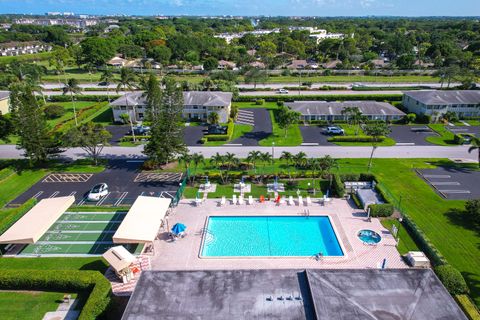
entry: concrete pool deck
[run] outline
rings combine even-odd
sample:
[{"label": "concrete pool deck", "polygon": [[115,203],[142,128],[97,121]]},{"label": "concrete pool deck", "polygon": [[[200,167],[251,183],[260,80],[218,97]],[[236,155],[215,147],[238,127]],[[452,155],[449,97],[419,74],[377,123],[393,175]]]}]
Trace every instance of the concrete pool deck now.
[{"label": "concrete pool deck", "polygon": [[[160,230],[159,239],[154,241],[155,253],[151,260],[152,270],[216,270],[239,269],[268,269],[305,268],[326,268],[330,269],[361,268],[378,268],[384,259],[387,259],[387,268],[407,268],[396,248],[396,241],[387,229],[382,226],[379,220],[374,218],[369,223],[363,210],[354,209],[347,200],[339,199],[332,199],[326,206],[322,206],[316,201],[312,199],[313,203],[308,206],[291,206],[285,205],[277,206],[272,202],[262,204],[256,201],[253,205],[231,205],[228,200],[224,207],[219,206],[219,199],[206,200],[200,207],[193,206],[194,200],[187,200],[181,201],[168,218],[168,225],[170,229],[175,223],[180,222],[187,226],[188,236],[173,242],[169,239],[167,230]],[[344,257],[325,257],[320,260],[310,257],[273,257],[265,258],[261,257],[225,258],[199,258],[201,248],[203,232],[208,216],[302,216],[308,207],[310,216],[329,216],[345,255]],[[357,236],[357,232],[363,229],[371,229],[382,236],[381,242],[375,246],[365,245]]]}]

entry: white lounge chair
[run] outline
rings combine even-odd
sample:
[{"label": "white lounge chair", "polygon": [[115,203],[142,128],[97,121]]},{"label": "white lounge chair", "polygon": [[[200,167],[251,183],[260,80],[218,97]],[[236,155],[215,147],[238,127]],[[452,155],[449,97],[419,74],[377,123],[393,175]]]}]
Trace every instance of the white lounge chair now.
[{"label": "white lounge chair", "polygon": [[292,206],[296,205],[294,203],[293,196],[289,196],[288,203],[288,205]]},{"label": "white lounge chair", "polygon": [[222,196],[221,201],[219,203],[220,206],[224,206],[226,203],[226,197],[224,196]]},{"label": "white lounge chair", "polygon": [[249,205],[253,205],[253,201],[254,203],[253,198],[250,194],[248,198],[248,203]]},{"label": "white lounge chair", "polygon": [[240,195],[238,199],[238,203],[239,205],[243,205],[244,203],[244,199],[243,195]]},{"label": "white lounge chair", "polygon": [[195,201],[195,206],[200,206],[202,203],[202,199],[198,198],[196,198]]},{"label": "white lounge chair", "polygon": [[298,206],[303,206],[303,197],[302,196],[298,196]]},{"label": "white lounge chair", "polygon": [[280,205],[282,205],[286,203],[285,195],[284,197],[283,195],[280,199]]},{"label": "white lounge chair", "polygon": [[306,205],[308,206],[312,204],[312,202],[310,196],[307,196],[306,199]]},{"label": "white lounge chair", "polygon": [[234,194],[232,197],[232,205],[236,205],[237,203],[237,196]]}]

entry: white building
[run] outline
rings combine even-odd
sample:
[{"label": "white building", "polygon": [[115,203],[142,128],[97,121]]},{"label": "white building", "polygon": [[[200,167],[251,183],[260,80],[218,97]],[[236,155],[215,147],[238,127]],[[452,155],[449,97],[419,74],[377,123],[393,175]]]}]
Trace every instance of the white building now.
[{"label": "white building", "polygon": [[466,117],[476,117],[480,116],[480,91],[472,90],[450,90],[446,91],[436,90],[432,90],[426,91],[421,90],[417,91],[410,91],[404,92],[403,101],[403,105],[411,112],[418,114],[434,115],[439,116],[449,111],[455,112],[459,118]]},{"label": "white building", "polygon": [[52,50],[52,46],[38,41],[32,41],[28,42],[12,42],[0,44],[0,56],[17,56],[27,54],[32,54],[42,52],[48,52]]}]

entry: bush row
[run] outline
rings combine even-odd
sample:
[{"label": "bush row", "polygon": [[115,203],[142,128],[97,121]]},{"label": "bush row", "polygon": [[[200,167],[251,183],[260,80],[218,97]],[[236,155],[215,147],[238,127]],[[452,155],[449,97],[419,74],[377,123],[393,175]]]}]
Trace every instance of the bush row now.
[{"label": "bush row", "polygon": [[332,177],[332,191],[333,195],[339,197],[343,197],[345,194],[345,189],[344,184],[342,180],[338,174],[333,174]]},{"label": "bush row", "polygon": [[466,135],[467,136],[469,136],[473,138],[475,136],[472,134],[455,134],[453,139],[455,144],[461,145],[466,143],[467,141]]},{"label": "bush row", "polygon": [[[372,142],[374,141],[374,137],[370,136],[365,136],[361,135],[357,136],[351,136],[345,135],[347,136],[336,136],[329,138],[328,137],[328,141],[333,142]],[[378,136],[376,142],[383,142],[385,139],[384,135],[379,137]]]},{"label": "bush row", "polygon": [[370,173],[344,173],[346,174],[341,174],[339,175],[341,179],[342,182],[349,181],[375,181],[376,179],[374,175]]},{"label": "bush row", "polygon": [[245,95],[239,96],[235,98],[235,102],[254,102],[260,99],[262,99],[269,102],[286,101],[290,102],[295,101],[306,101],[310,100],[329,101],[342,101],[349,100],[356,101],[363,100],[386,101],[402,101],[402,94],[359,94],[357,95],[306,95],[284,96],[286,95],[278,96],[271,95],[261,96],[249,96]]},{"label": "bush row", "polygon": [[466,315],[468,319],[473,320],[480,320],[480,313],[476,306],[475,305],[471,300],[468,295],[463,294],[461,295],[455,295],[455,299],[463,311]]},{"label": "bush row", "polygon": [[227,124],[227,133],[225,134],[207,135],[202,138],[201,141],[202,145],[208,141],[230,141],[233,135],[234,128],[234,124],[233,120],[229,120]]},{"label": "bush row", "polygon": [[434,268],[434,270],[438,277],[449,292],[453,295],[465,294],[469,292],[468,287],[461,273],[455,268],[448,264],[444,264],[446,265],[441,265]]},{"label": "bush row", "polygon": [[90,292],[88,299],[87,299],[78,319],[81,320],[91,320],[95,319],[103,313],[107,306],[110,299],[111,287],[109,281],[100,273],[96,271],[75,271],[71,270],[67,271],[53,270],[20,270],[3,270],[0,274],[0,288],[11,290],[44,290],[66,292]]},{"label": "bush row", "polygon": [[[151,136],[143,135],[136,135],[135,137],[136,141],[144,141],[149,140]],[[131,135],[126,135],[121,138],[122,143],[123,142],[133,142],[133,136]]]},{"label": "bush row", "polygon": [[[120,95],[111,95],[109,98],[105,95],[75,95],[74,98],[78,101],[104,102],[109,100],[108,99],[112,100],[116,99],[120,97]],[[51,102],[71,102],[71,98],[70,95],[52,95],[48,97],[48,101]]]},{"label": "bush row", "polygon": [[370,216],[373,217],[387,217],[391,216],[394,212],[394,207],[392,204],[386,203],[382,203],[384,204],[372,204],[367,207],[370,209]]}]

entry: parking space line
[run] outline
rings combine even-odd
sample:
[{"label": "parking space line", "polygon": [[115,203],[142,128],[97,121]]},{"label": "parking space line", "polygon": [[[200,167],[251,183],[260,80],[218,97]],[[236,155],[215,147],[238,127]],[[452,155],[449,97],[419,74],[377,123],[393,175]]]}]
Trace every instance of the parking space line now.
[{"label": "parking space line", "polygon": [[77,203],[77,206],[81,206],[81,205],[85,204],[87,197],[85,197]]},{"label": "parking space line", "polygon": [[101,206],[103,203],[108,197],[111,193],[112,192],[108,192],[106,196],[99,200],[96,204],[96,206]]},{"label": "parking space line", "polygon": [[128,194],[128,192],[123,192],[120,196],[118,200],[115,202],[114,206],[119,206],[120,204],[125,198]]},{"label": "parking space line", "polygon": [[74,195],[78,192],[74,191],[70,193],[69,196],[76,196]]},{"label": "parking space line", "polygon": [[39,196],[45,192],[42,191],[37,192],[34,196],[31,197],[37,199],[38,199]]},{"label": "parking space line", "polygon": [[429,182],[433,185],[439,186],[446,185],[458,185],[456,186],[462,185],[458,182],[436,182],[438,181],[431,182],[433,181]]},{"label": "parking space line", "polygon": [[50,194],[49,198],[53,198],[54,197],[61,192],[57,191],[56,191],[51,195]]},{"label": "parking space line", "polygon": [[451,176],[449,175],[436,175],[432,174],[430,175],[426,174],[428,175],[424,175],[422,176],[428,179],[429,178],[443,178],[448,179],[446,178],[451,178]]},{"label": "parking space line", "polygon": [[457,194],[469,194],[472,192],[469,190],[440,190],[438,191],[444,193]]}]

